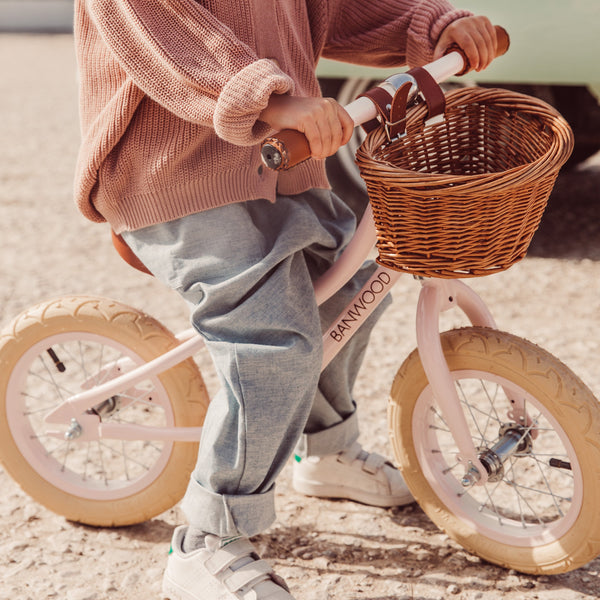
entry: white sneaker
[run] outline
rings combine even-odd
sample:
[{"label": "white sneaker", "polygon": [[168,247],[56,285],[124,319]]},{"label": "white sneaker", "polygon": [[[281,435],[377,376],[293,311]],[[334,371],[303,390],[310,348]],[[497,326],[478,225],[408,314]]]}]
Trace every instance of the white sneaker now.
[{"label": "white sneaker", "polygon": [[276,575],[268,563],[259,558],[254,547],[247,538],[222,539],[212,535],[206,535],[204,547],[185,554],[181,548],[187,526],[177,527],[174,533],[166,570],[163,579],[163,596],[171,600],[294,600],[282,578]]},{"label": "white sneaker", "polygon": [[328,498],[348,499],[374,506],[385,507],[404,505],[414,501],[399,471],[381,455],[364,451],[358,443],[354,443],[349,449],[338,454],[321,457],[312,456],[302,459],[297,456],[293,466],[293,486],[295,490],[306,495]]}]

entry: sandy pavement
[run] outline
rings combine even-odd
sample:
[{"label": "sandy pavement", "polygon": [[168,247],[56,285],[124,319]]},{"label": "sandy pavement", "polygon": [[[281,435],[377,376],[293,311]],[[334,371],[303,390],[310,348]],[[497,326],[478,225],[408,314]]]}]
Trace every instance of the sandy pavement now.
[{"label": "sandy pavement", "polygon": [[[67,293],[95,294],[114,298],[143,309],[176,330],[187,326],[186,309],[180,299],[146,276],[129,269],[112,251],[107,228],[86,222],[75,210],[71,198],[72,173],[78,145],[77,107],[74,59],[71,36],[0,36],[0,324],[4,324],[24,308],[39,301]],[[292,587],[298,599],[363,600],[448,599],[570,600],[600,598],[600,558],[570,574],[538,577],[521,575],[488,564],[466,553],[436,528],[416,505],[397,510],[383,510],[337,501],[323,501],[301,497],[290,490],[288,466],[278,488],[279,521],[256,541],[258,546]],[[500,327],[536,342],[563,360],[600,396],[600,158],[561,177],[528,258],[505,273],[471,282],[474,288],[488,301]],[[173,526],[183,520],[177,507],[141,525],[112,530],[72,524],[30,500],[0,467],[0,600],[148,600],[160,597],[159,584]],[[363,424],[362,443],[388,455],[386,399],[395,370],[414,345],[414,309],[418,286],[407,276],[397,284],[394,304],[377,327],[357,391]],[[215,385],[207,356],[198,357],[211,390]],[[458,316],[444,317],[446,328],[463,323]]]}]

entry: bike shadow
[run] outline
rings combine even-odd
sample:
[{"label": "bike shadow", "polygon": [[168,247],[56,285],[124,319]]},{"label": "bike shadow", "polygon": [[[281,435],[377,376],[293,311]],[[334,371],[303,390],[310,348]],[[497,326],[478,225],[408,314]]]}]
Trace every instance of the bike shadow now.
[{"label": "bike shadow", "polygon": [[[172,540],[174,525],[170,522],[159,517],[147,521],[133,525],[121,526],[107,528],[108,531],[117,533],[121,536],[133,541],[157,544],[168,544]],[[94,532],[102,530],[104,528],[68,520],[67,521],[72,527],[86,531]]]},{"label": "bike shadow", "polygon": [[[314,526],[279,524],[267,531],[251,538],[261,556],[276,567],[285,566],[297,572],[302,580],[316,580],[324,575],[340,581],[347,576],[358,580],[385,580],[385,586],[406,592],[402,597],[424,600],[414,588],[422,586],[444,593],[453,577],[459,583],[460,593],[484,597],[487,593],[523,591],[525,598],[535,597],[541,592],[559,597],[566,587],[585,596],[600,591],[600,557],[582,569],[563,574],[538,576],[521,574],[496,566],[470,554],[439,531],[417,504],[381,511],[379,518],[389,520],[389,531],[376,534],[344,527],[322,530]],[[121,537],[146,544],[169,544],[174,524],[159,517],[139,524],[114,529]],[[318,500],[324,504],[323,509],[350,511],[347,518],[352,521],[352,504],[348,509],[346,501]],[[369,597],[367,588],[348,600],[397,600],[398,596],[382,596],[380,591]],[[74,527],[96,532],[95,527],[71,522]]]},{"label": "bike shadow", "polygon": [[[597,573],[600,559],[593,561],[585,569],[563,574],[538,576],[517,573],[492,564],[470,554],[439,531],[416,504],[408,507],[386,510],[381,518],[388,518],[396,530],[395,534],[386,533],[375,535],[359,532],[322,530],[282,525],[252,539],[263,558],[275,563],[279,562],[299,568],[307,579],[325,574],[342,579],[351,576],[358,580],[386,580],[385,587],[406,592],[399,597],[423,600],[416,588],[437,589],[440,594],[457,592],[448,592],[449,583],[455,580],[461,596],[485,597],[489,593],[523,591],[523,598],[535,598],[540,592],[560,598],[566,588],[583,595],[592,594],[596,598],[600,583]],[[370,596],[366,588],[360,594],[349,599],[378,600],[397,600],[398,596],[382,596],[380,592]],[[429,532],[417,541],[414,534],[421,530]],[[430,531],[438,531],[440,536],[432,536]],[[402,535],[403,528],[407,528],[407,536]]]},{"label": "bike shadow", "polygon": [[527,255],[533,257],[600,261],[600,154],[595,157],[575,169],[563,171],[560,173],[537,232],[534,236]]}]

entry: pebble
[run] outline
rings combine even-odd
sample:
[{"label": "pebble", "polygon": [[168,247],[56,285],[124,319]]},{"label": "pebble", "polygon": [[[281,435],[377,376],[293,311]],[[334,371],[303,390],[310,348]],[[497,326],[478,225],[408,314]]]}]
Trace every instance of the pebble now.
[{"label": "pebble", "polygon": [[29,542],[24,540],[20,540],[9,544],[2,548],[2,554],[8,553],[9,554],[14,552],[18,552],[26,549],[30,546]]},{"label": "pebble", "polygon": [[103,581],[102,588],[103,593],[107,593],[115,591],[118,589],[116,583],[113,581],[115,580],[107,579]]},{"label": "pebble", "polygon": [[79,570],[67,570],[59,572],[59,576],[64,579],[77,579],[81,577],[81,571]]},{"label": "pebble", "polygon": [[329,560],[323,556],[320,556],[313,560],[313,565],[318,569],[323,570],[327,570],[329,566]]},{"label": "pebble", "polygon": [[17,564],[12,570],[7,573],[3,573],[3,578],[8,579],[28,570],[33,566],[34,566],[35,562],[32,558],[23,562]]},{"label": "pebble", "polygon": [[39,507],[35,504],[30,504],[25,507],[24,512],[24,520],[28,522],[35,520],[40,518],[39,514],[40,512]]},{"label": "pebble", "polygon": [[125,589],[133,587],[139,582],[140,578],[140,573],[136,571],[131,572],[127,573],[122,582],[121,587]]}]

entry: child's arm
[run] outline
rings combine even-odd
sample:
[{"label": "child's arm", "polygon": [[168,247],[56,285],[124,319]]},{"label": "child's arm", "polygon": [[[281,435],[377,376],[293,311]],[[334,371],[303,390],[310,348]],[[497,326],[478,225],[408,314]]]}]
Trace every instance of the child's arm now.
[{"label": "child's arm", "polygon": [[[293,129],[300,131],[307,137],[311,150],[311,155],[315,158],[324,158],[335,153],[339,147],[348,142],[354,128],[353,122],[345,110],[333,98],[302,98],[293,96],[273,94],[267,106],[260,115],[260,120],[266,123],[276,130]],[[435,47],[435,58],[441,57],[446,49],[455,43],[464,51],[472,67],[477,70],[481,70],[488,66],[496,53],[497,41],[494,27],[486,17],[474,16],[459,19],[453,22],[443,30]]]},{"label": "child's arm", "polygon": [[470,11],[455,8],[448,0],[377,0],[377,2],[367,2],[363,0],[327,0],[329,11],[328,35],[321,53],[324,57],[351,63],[383,67],[418,66],[431,62],[435,46],[443,30],[453,21],[473,15]]},{"label": "child's arm", "polygon": [[[294,91],[294,82],[274,61],[258,57],[253,49],[237,38],[233,31],[199,3],[193,0],[87,0],[86,7],[90,18],[107,48],[107,60],[114,59],[132,82],[153,100],[180,118],[207,127],[214,127],[220,137],[232,143],[250,145],[258,143],[269,132],[265,126],[255,128],[257,117],[273,93],[283,94]],[[95,31],[79,31],[80,44],[85,44],[88,39],[94,39]],[[91,70],[95,67],[90,59],[86,67]]]}]

